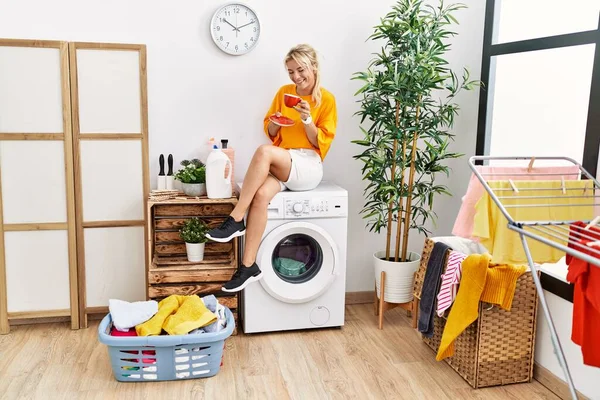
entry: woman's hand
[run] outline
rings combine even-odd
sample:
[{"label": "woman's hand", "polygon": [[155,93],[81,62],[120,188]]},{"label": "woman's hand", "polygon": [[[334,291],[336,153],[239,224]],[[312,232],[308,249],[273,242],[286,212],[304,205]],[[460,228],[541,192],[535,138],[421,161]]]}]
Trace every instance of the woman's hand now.
[{"label": "woman's hand", "polygon": [[[267,128],[268,131],[270,136],[276,136],[279,130],[280,130],[280,126],[276,124],[275,124],[271,121],[269,121]],[[279,111],[272,115],[274,115],[277,117],[283,116],[282,115]]]},{"label": "woman's hand", "polygon": [[302,120],[307,120],[310,116],[310,107],[309,103],[305,100],[301,100],[301,101],[297,106],[293,107],[295,110],[299,112]]}]

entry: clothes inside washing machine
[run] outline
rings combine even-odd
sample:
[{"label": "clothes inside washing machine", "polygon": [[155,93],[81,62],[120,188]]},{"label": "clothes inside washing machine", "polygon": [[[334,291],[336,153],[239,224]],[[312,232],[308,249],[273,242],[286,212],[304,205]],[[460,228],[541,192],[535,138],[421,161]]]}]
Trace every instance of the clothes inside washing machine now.
[{"label": "clothes inside washing machine", "polygon": [[272,259],[272,265],[274,270],[281,279],[293,283],[298,283],[305,282],[313,278],[317,273],[321,267],[323,260],[323,255],[321,247],[314,238],[304,234],[295,234],[284,237],[273,250]]},{"label": "clothes inside washing machine", "polygon": [[279,257],[274,259],[273,264],[274,268],[280,273],[287,276],[297,276],[307,271],[305,263],[298,261],[294,259],[283,257]]}]

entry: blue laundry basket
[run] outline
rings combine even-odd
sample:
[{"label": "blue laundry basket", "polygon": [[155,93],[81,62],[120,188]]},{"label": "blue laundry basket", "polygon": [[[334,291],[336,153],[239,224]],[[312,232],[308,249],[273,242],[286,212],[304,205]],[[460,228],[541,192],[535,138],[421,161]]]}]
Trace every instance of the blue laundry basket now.
[{"label": "blue laundry basket", "polygon": [[191,379],[214,376],[219,372],[222,360],[225,339],[232,335],[235,325],[233,315],[228,308],[224,306],[227,324],[221,332],[180,335],[170,335],[135,337],[119,337],[110,335],[112,320],[110,314],[106,315],[101,322],[98,329],[99,341],[107,345],[114,376],[117,381],[137,382]]}]

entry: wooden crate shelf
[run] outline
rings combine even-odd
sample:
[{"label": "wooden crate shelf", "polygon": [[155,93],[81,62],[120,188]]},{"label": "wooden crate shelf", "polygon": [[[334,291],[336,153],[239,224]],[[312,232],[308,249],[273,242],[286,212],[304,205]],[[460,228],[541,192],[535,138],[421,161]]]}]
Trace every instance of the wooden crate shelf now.
[{"label": "wooden crate shelf", "polygon": [[158,269],[170,268],[174,266],[183,267],[190,269],[196,268],[197,269],[208,268],[215,266],[235,268],[236,266],[236,260],[233,253],[228,254],[225,256],[219,253],[205,253],[203,262],[189,262],[186,255],[159,256],[155,256],[152,265]]},{"label": "wooden crate shelf", "polygon": [[179,230],[185,221],[192,217],[198,217],[208,224],[211,228],[219,225],[226,219],[237,203],[237,198],[221,199],[209,199],[205,197],[193,198],[189,197],[184,199],[176,199],[160,201],[148,200],[148,256],[149,264],[146,269],[147,289],[147,298],[160,300],[173,294],[184,295],[216,295],[220,303],[231,309],[238,325],[238,294],[229,294],[221,291],[222,284],[228,281],[235,272],[238,265],[238,239],[226,243],[206,242],[204,260],[200,262],[191,262],[187,260],[185,244],[179,237]]},{"label": "wooden crate shelf", "polygon": [[233,268],[216,265],[211,266],[193,265],[188,267],[184,266],[178,266],[162,268],[154,268],[149,270],[148,275],[149,283],[153,285],[160,284],[175,283],[198,282],[227,282],[236,270]]}]

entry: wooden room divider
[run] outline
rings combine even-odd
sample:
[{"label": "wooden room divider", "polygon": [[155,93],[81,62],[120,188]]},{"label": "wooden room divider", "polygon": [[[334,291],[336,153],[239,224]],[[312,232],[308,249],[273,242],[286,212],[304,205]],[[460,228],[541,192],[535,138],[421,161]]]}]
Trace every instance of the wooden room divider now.
[{"label": "wooden room divider", "polygon": [[106,312],[109,297],[132,301],[145,299],[145,199],[149,191],[146,50],[144,45],[89,43],[0,39],[0,333],[9,333],[11,323],[38,318],[70,318],[72,329],[87,327],[87,314],[93,312]]}]

